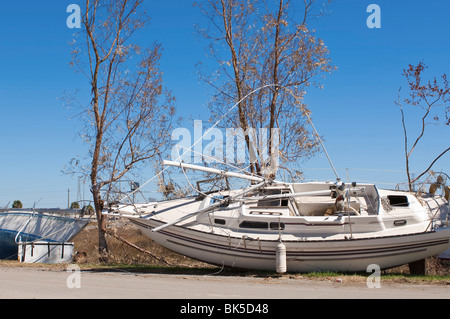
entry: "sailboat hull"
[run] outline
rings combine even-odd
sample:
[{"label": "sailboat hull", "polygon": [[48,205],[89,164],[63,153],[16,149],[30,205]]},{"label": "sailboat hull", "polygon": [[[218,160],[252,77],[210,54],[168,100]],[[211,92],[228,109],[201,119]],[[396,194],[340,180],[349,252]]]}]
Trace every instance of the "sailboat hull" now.
[{"label": "sailboat hull", "polygon": [[[390,268],[426,258],[440,253],[449,247],[450,227],[437,231],[393,236],[352,239],[312,240],[283,240],[286,250],[286,257],[287,271],[296,272],[327,271],[359,272],[366,271],[368,266],[373,264],[377,265],[382,269]],[[278,239],[262,239],[258,237],[244,236],[239,238],[200,231],[184,227],[172,226],[157,232],[151,232],[152,228],[160,226],[160,222],[149,219],[138,219],[132,218],[131,220],[147,236],[159,244],[171,250],[201,261],[221,266],[249,269],[276,271],[276,248],[279,243]]]}]

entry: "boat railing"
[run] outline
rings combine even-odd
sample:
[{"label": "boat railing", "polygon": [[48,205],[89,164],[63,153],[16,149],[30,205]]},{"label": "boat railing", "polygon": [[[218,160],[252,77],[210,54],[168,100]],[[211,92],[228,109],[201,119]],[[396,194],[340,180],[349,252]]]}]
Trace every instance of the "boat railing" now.
[{"label": "boat railing", "polygon": [[[416,195],[423,193],[435,194],[440,195],[445,198],[449,202],[450,192],[450,185],[449,187],[450,176],[443,172],[436,172],[430,171],[426,179],[422,181],[418,181],[412,184],[412,188]],[[409,190],[409,183],[406,182],[402,183],[397,183],[395,189],[396,190]]]},{"label": "boat railing", "polygon": [[450,212],[447,212],[446,216],[444,219],[437,217],[438,210],[432,218],[430,218],[430,221],[426,229],[425,228],[425,232],[430,231],[435,231],[440,228],[447,227],[449,226],[449,217]]},{"label": "boat railing", "polygon": [[[436,211],[430,219],[428,226],[425,231],[431,230],[432,231],[442,227],[448,227],[450,214],[450,209],[448,205],[450,201],[450,187],[448,184],[450,180],[450,176],[442,171],[437,173],[430,171],[428,177],[422,182],[420,184],[419,188],[415,192],[415,196],[440,196],[446,200],[447,205],[440,205],[436,210]],[[428,205],[430,204],[426,202]]]}]

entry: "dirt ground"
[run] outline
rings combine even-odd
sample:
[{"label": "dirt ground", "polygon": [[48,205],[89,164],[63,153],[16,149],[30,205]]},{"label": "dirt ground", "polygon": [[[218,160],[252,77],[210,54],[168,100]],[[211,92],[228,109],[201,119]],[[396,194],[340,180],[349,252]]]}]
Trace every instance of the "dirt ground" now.
[{"label": "dirt ground", "polygon": [[[109,259],[109,264],[140,265],[170,266],[181,267],[212,268],[212,266],[173,252],[155,243],[150,238],[146,237],[133,225],[128,220],[122,219],[113,219],[108,222],[108,228],[115,232],[121,237],[142,249],[150,252],[155,256],[163,260],[158,260],[148,254],[126,244],[111,236],[107,235],[108,248],[110,252]],[[92,222],[72,240],[74,243],[74,249],[77,253],[75,257],[75,262],[81,264],[99,264],[98,243],[98,235],[96,221]]]}]

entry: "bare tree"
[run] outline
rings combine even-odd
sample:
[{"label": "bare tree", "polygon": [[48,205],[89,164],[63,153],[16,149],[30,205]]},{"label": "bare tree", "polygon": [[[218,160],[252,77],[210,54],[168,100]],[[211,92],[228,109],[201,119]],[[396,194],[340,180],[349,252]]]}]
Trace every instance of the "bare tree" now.
[{"label": "bare tree", "polygon": [[[312,15],[313,0],[305,0],[301,9],[295,1],[287,0],[268,1],[244,0],[205,0],[198,5],[209,21],[207,27],[198,30],[204,37],[210,40],[210,52],[220,66],[212,76],[202,77],[218,91],[210,106],[214,118],[223,116],[225,107],[239,101],[236,111],[227,117],[226,126],[240,128],[247,133],[249,129],[268,128],[268,157],[271,158],[273,148],[271,143],[279,144],[280,165],[311,156],[317,148],[317,140],[306,123],[305,112],[310,112],[303,100],[307,87],[311,85],[319,85],[316,78],[334,70],[328,57],[329,52],[322,40],[317,38],[314,31],[308,28],[308,23]],[[267,163],[257,142],[265,137],[246,134],[245,141],[249,155],[256,145],[255,160],[249,164],[251,172],[261,175]],[[280,130],[279,140],[274,140],[272,134],[275,128]]]},{"label": "bare tree", "polygon": [[108,256],[108,245],[105,237],[106,229],[106,219],[102,212],[106,195],[114,183],[125,177],[142,164],[159,156],[170,147],[171,122],[174,114],[173,97],[163,86],[162,72],[158,69],[158,63],[161,56],[161,46],[157,42],[145,50],[131,41],[133,35],[146,24],[149,20],[142,8],[142,0],[110,0],[106,1],[86,0],[83,12],[82,23],[84,40],[74,43],[72,64],[88,78],[92,98],[89,104],[80,103],[80,113],[86,126],[83,132],[83,136],[90,146],[88,172],[98,225],[100,259],[106,260]]},{"label": "bare tree", "polygon": [[450,89],[447,78],[445,73],[441,77],[441,83],[435,78],[427,83],[423,83],[422,78],[423,71],[428,67],[421,61],[417,66],[409,65],[408,68],[403,70],[403,74],[408,84],[409,92],[409,96],[402,100],[409,106],[421,111],[420,126],[420,131],[414,141],[413,145],[409,147],[408,138],[408,134],[406,124],[405,113],[400,100],[400,89],[398,99],[395,103],[400,109],[402,117],[402,123],[404,135],[404,147],[406,166],[406,170],[410,192],[413,190],[413,184],[429,171],[440,158],[450,150],[448,146],[437,155],[432,158],[428,167],[414,178],[411,177],[410,166],[410,159],[413,152],[426,133],[428,127],[432,124],[439,124],[445,117],[444,125],[449,126],[450,122],[448,115],[450,111]]}]

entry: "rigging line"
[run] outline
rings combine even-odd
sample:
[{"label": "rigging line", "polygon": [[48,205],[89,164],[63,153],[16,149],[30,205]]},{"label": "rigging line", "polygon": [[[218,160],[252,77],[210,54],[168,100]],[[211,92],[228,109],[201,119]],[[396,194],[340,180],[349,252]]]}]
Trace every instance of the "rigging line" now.
[{"label": "rigging line", "polygon": [[[334,172],[338,181],[342,180],[341,179],[338,174],[335,168],[327,151],[315,127],[307,111],[305,111],[300,105],[300,109],[302,110],[304,114],[307,118],[315,133],[317,138],[323,149],[330,165]],[[294,99],[298,101],[298,97],[294,95],[294,93],[289,89],[285,87],[281,87],[291,94],[294,98]],[[301,103],[298,104],[301,105]]]},{"label": "rigging line", "polygon": [[201,189],[197,189],[192,185],[187,176],[186,173],[185,169],[182,166],[181,169],[183,173],[188,184],[192,190],[193,190],[206,197],[208,196],[204,193],[199,190]]},{"label": "rigging line", "polygon": [[[246,95],[240,100],[231,107],[225,114],[221,116],[219,120],[215,122],[215,124],[211,127],[195,142],[191,145],[189,149],[186,150],[183,154],[178,157],[175,161],[179,161],[186,153],[191,151],[194,146],[199,142],[211,131],[234,109],[243,101],[249,96],[258,91],[265,88],[273,86],[278,87],[278,85],[276,84],[269,84],[262,86],[252,91]],[[135,190],[126,195],[118,201],[120,202],[128,198],[132,195],[157,177],[159,176],[169,168],[167,165],[165,168],[164,168],[158,173]]]}]

